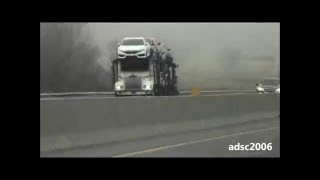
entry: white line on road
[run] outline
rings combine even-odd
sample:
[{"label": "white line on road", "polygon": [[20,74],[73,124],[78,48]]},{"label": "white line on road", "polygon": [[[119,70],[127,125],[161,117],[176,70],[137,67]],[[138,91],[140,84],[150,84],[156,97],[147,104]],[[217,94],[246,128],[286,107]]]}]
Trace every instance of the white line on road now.
[{"label": "white line on road", "polygon": [[177,144],[160,147],[146,150],[138,151],[136,152],[119,155],[113,156],[114,157],[124,157],[141,154],[146,153],[150,153],[156,151],[173,148],[188,145],[203,142],[214,140],[221,139],[229,137],[241,135],[254,133],[266,131],[272,130],[280,128],[281,127],[271,127],[273,128],[269,128],[252,131],[227,135],[217,137],[213,137],[204,139],[191,141]]}]

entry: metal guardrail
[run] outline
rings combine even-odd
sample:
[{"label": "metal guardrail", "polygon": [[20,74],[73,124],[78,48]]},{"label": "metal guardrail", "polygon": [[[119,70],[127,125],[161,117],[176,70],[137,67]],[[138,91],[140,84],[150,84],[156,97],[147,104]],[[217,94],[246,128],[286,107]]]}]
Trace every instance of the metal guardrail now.
[{"label": "metal guardrail", "polygon": [[[42,93],[41,92],[40,97],[64,96],[77,96],[94,95],[112,95],[115,93],[113,92],[70,92],[66,93]],[[254,90],[211,90],[209,91],[200,91],[200,93],[212,93],[229,92],[254,92]],[[178,93],[183,94],[190,94],[193,92],[191,91],[181,91]]]},{"label": "metal guardrail", "polygon": [[[228,92],[256,92],[253,90],[211,90],[213,91],[209,90],[211,91],[200,91],[200,93],[213,93]],[[178,93],[183,94],[190,94],[193,92],[191,91],[181,91]]]},{"label": "metal guardrail", "polygon": [[82,95],[112,95],[115,93],[113,92],[71,92],[67,93],[42,93],[41,92],[40,97],[57,96],[67,96]]}]

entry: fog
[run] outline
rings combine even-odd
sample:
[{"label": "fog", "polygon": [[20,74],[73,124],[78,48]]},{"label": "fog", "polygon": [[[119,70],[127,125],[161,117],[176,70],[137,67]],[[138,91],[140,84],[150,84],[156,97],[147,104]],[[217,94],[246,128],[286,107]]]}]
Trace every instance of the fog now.
[{"label": "fog", "polygon": [[[59,28],[53,28],[52,24],[42,24],[44,28],[40,29],[41,69],[40,91],[43,92],[51,91],[55,92],[76,91],[110,91],[112,89],[109,65],[111,59],[116,58],[117,44],[122,38],[131,36],[154,37],[171,48],[174,61],[179,64],[178,73],[179,82],[178,86],[180,90],[188,90],[195,86],[201,89],[252,89],[257,81],[262,78],[272,76],[279,76],[280,48],[280,23],[92,23],[80,25],[67,23],[68,24],[55,24]],[[52,64],[56,61],[60,62],[60,66],[55,66],[55,71]],[[73,54],[69,56],[64,55],[62,60],[57,54]],[[61,36],[65,37],[59,39],[56,31],[60,32]],[[66,31],[66,26],[73,30]],[[73,38],[66,38],[71,35]]]},{"label": "fog", "polygon": [[93,39],[92,38],[87,24],[52,23],[46,24],[40,24],[40,93],[57,92],[75,92],[98,91],[105,91],[111,88],[111,84],[110,75],[97,61],[101,55],[99,47],[89,42]]}]

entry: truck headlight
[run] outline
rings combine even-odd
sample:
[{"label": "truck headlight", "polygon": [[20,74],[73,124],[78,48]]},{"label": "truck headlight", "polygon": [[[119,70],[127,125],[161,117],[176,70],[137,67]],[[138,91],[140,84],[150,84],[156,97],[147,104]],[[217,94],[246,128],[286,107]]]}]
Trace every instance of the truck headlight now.
[{"label": "truck headlight", "polygon": [[122,82],[116,82],[114,87],[116,91],[117,90],[124,90],[124,86]]},{"label": "truck headlight", "polygon": [[145,84],[143,87],[144,90],[151,90],[151,85],[149,84]]},{"label": "truck headlight", "polygon": [[122,90],[123,88],[123,86],[121,85],[117,85],[115,86],[116,90]]},{"label": "truck headlight", "polygon": [[146,90],[151,90],[151,83],[148,81],[146,81],[143,86],[143,89]]}]

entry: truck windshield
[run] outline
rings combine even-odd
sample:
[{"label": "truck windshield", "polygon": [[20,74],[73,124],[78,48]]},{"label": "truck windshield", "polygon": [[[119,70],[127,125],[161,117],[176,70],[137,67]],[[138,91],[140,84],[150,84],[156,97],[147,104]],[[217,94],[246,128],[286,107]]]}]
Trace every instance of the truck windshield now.
[{"label": "truck windshield", "polygon": [[148,71],[149,69],[149,65],[148,61],[134,60],[130,60],[126,61],[122,61],[121,64],[121,71],[134,72]]},{"label": "truck windshield", "polygon": [[124,46],[129,46],[127,45],[133,46],[137,46],[144,45],[144,43],[143,39],[126,39],[124,40],[123,40],[121,45]]}]

